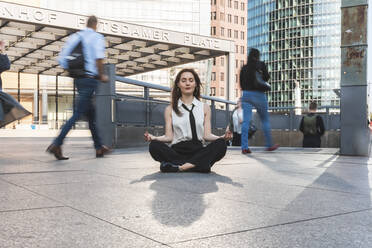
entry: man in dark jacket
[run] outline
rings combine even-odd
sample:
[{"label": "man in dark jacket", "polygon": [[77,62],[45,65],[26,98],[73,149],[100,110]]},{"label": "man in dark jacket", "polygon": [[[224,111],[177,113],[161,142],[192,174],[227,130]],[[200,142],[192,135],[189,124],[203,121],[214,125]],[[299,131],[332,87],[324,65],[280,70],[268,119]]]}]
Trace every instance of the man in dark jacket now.
[{"label": "man in dark jacket", "polygon": [[309,111],[310,113],[303,117],[300,124],[300,130],[303,134],[304,135],[303,140],[303,147],[321,147],[321,136],[324,135],[325,130],[323,120],[321,116],[317,115],[316,114],[317,106],[316,102],[311,102],[309,107]]},{"label": "man in dark jacket", "polygon": [[8,57],[5,53],[5,45],[4,41],[0,41],[0,90],[2,90],[2,86],[1,73],[10,69],[10,62]]},{"label": "man in dark jacket", "polygon": [[16,120],[18,120],[26,116],[32,114],[25,109],[10,95],[2,91],[1,73],[10,69],[10,62],[8,57],[5,53],[5,45],[4,41],[0,41],[0,128],[3,127]]}]

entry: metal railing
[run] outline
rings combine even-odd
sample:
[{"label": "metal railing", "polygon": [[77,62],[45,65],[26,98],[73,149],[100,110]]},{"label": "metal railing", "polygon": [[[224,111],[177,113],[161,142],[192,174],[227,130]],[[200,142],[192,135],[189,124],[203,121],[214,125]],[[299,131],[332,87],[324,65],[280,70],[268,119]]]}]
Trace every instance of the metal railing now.
[{"label": "metal railing", "polygon": [[[117,94],[115,107],[116,111],[116,124],[123,126],[164,126],[164,110],[169,105],[169,101],[159,100],[155,99],[150,96],[150,89],[158,90],[166,92],[170,92],[171,88],[159,85],[144,82],[127,78],[116,76],[116,81],[119,82],[143,87],[143,97],[134,96],[121,94]],[[269,107],[271,129],[290,131],[298,130],[301,119],[303,115],[296,115],[296,111],[297,107]],[[223,99],[202,95],[201,98],[210,102],[211,110],[212,114],[211,119],[212,128],[225,128],[228,124],[230,117],[231,111],[226,111],[230,109],[230,105],[236,105],[236,102],[230,101]],[[320,106],[318,113],[323,118],[326,130],[336,130],[340,129],[340,114],[329,111],[332,109],[339,109],[339,106]],[[260,129],[262,124],[259,120],[258,113],[254,112],[253,117],[254,124]],[[216,103],[220,103],[225,105],[225,110],[216,109]],[[302,108],[304,114],[308,109]]]},{"label": "metal railing", "polygon": [[[144,82],[119,76],[116,76],[116,81],[119,82],[143,87],[143,97],[130,96],[130,95],[117,94],[116,103],[116,120],[118,125],[134,125],[150,127],[151,126],[164,126],[164,109],[169,105],[169,101],[157,100],[150,97],[150,89],[159,90],[166,92],[171,92],[171,88],[159,85]],[[201,95],[201,98],[210,101],[211,111],[212,117],[211,115],[212,128],[222,128],[226,127],[229,121],[230,115],[229,111],[230,105],[236,105],[236,102],[209,96]],[[225,110],[216,109],[216,102],[220,103],[225,105]],[[132,118],[127,118],[129,116]]]}]

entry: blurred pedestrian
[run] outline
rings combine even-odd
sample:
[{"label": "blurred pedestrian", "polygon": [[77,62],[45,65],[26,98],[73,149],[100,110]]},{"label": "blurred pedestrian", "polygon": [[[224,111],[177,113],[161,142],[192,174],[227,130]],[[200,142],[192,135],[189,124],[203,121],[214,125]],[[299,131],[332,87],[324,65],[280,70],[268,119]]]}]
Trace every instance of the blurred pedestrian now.
[{"label": "blurred pedestrian", "polygon": [[[231,139],[232,134],[227,130],[223,136],[217,136],[211,133],[211,109],[208,105],[200,101],[200,91],[201,83],[198,74],[192,69],[183,69],[177,74],[172,91],[172,99],[171,103],[165,110],[164,116],[165,118],[165,135],[161,136],[155,136],[146,132],[144,135],[145,140],[150,142],[149,149],[151,156],[157,161],[161,162],[160,169],[163,172],[172,172],[191,171],[196,172],[209,173],[213,164],[224,157],[227,149],[225,141]],[[203,146],[203,141],[211,142],[207,146]],[[164,143],[172,143],[170,147]]]},{"label": "blurred pedestrian", "polygon": [[26,116],[30,115],[31,113],[25,109],[10,95],[2,91],[2,84],[1,73],[10,69],[11,64],[9,59],[5,51],[5,42],[1,40],[0,43],[0,128],[5,126],[10,123],[16,120],[19,120]]},{"label": "blurred pedestrian", "polygon": [[241,146],[241,132],[243,120],[243,112],[241,104],[241,100],[239,99],[236,106],[231,115],[230,122],[230,124],[227,129],[233,132],[232,145],[233,146]]},{"label": "blurred pedestrian", "polygon": [[252,153],[248,145],[248,137],[249,125],[252,118],[252,111],[253,107],[256,108],[261,120],[265,137],[266,147],[266,151],[272,151],[277,149],[280,145],[273,145],[272,140],[270,123],[269,119],[268,106],[267,98],[264,92],[258,87],[257,83],[256,72],[260,73],[264,81],[268,81],[270,78],[267,68],[266,64],[260,60],[260,54],[259,50],[252,48],[249,53],[248,58],[248,63],[241,68],[240,77],[240,84],[243,94],[241,99],[242,103],[244,120],[242,125],[241,144],[242,154]]},{"label": "blurred pedestrian", "polygon": [[321,147],[321,136],[323,136],[325,132],[324,124],[323,121],[322,117],[316,114],[317,110],[317,103],[314,101],[312,101],[309,106],[309,113],[302,118],[301,121],[299,129],[303,134],[303,147]]},{"label": "blurred pedestrian", "polygon": [[83,73],[76,73],[72,74],[69,70],[70,75],[79,75],[74,77],[74,83],[79,94],[77,102],[73,115],[63,126],[60,133],[55,139],[51,145],[47,148],[47,152],[51,153],[59,160],[65,160],[69,158],[63,156],[61,147],[64,139],[74,124],[82,115],[86,115],[88,118],[89,128],[91,132],[97,158],[102,157],[111,150],[108,147],[102,144],[100,136],[96,127],[95,112],[95,108],[92,102],[93,96],[100,81],[103,82],[108,82],[108,77],[104,73],[103,61],[105,54],[105,47],[104,36],[96,32],[98,21],[95,16],[90,16],[87,21],[87,28],[72,35],[70,37],[66,43],[59,57],[59,62],[62,67],[68,70],[72,65],[71,61],[72,51],[73,51],[81,46],[83,60]]}]

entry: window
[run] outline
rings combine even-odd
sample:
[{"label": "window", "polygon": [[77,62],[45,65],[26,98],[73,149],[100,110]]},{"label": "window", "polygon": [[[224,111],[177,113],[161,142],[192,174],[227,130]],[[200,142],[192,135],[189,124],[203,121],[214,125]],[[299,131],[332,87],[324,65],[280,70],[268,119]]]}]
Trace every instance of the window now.
[{"label": "window", "polygon": [[224,59],[225,58],[221,57],[221,66],[224,66]]},{"label": "window", "polygon": [[228,14],[228,22],[231,23],[232,21],[232,15],[230,14]]},{"label": "window", "polygon": [[216,35],[216,27],[211,27],[211,35]]},{"label": "window", "polygon": [[235,60],[235,65],[237,69],[238,67],[239,63],[238,65],[238,60]]},{"label": "window", "polygon": [[241,46],[241,54],[244,54],[245,49],[244,46]]},{"label": "window", "polygon": [[241,31],[241,39],[244,40],[245,38],[245,32]]},{"label": "window", "polygon": [[212,75],[212,81],[216,81],[216,72],[212,72],[211,77]]},{"label": "window", "polygon": [[216,12],[212,12],[211,16],[211,20],[216,20],[217,19],[217,15]]},{"label": "window", "polygon": [[215,87],[211,87],[210,90],[210,96],[215,96],[216,94],[216,88]]},{"label": "window", "polygon": [[240,67],[242,68],[244,65],[244,60],[240,60]]},{"label": "window", "polygon": [[238,74],[235,74],[235,83],[238,83]]},{"label": "window", "polygon": [[212,5],[216,5],[216,0],[211,0]]},{"label": "window", "polygon": [[220,74],[220,81],[224,81],[224,73],[222,71]]},{"label": "window", "polygon": [[216,63],[216,58],[213,58],[213,64],[215,67]]},{"label": "window", "polygon": [[238,9],[238,1],[234,1],[234,9]]},{"label": "window", "polygon": [[238,16],[234,16],[234,23],[236,24],[240,23],[238,21]]},{"label": "window", "polygon": [[234,38],[237,39],[239,38],[238,33],[238,31],[236,30],[234,30]]},{"label": "window", "polygon": [[245,3],[243,1],[241,4],[241,10],[244,11],[245,9]]},{"label": "window", "polygon": [[245,25],[245,18],[243,17],[241,17],[241,25]]},{"label": "window", "polygon": [[221,27],[221,31],[220,35],[223,36],[224,36],[224,27]]},{"label": "window", "polygon": [[224,88],[222,86],[220,89],[220,96],[224,96]]},{"label": "window", "polygon": [[231,8],[232,6],[232,0],[228,0],[228,7]]},{"label": "window", "polygon": [[232,30],[230,29],[228,29],[228,37],[231,38],[232,36]]},{"label": "window", "polygon": [[239,51],[239,46],[237,44],[235,47],[235,53],[238,53]]},{"label": "window", "polygon": [[225,14],[224,13],[220,13],[220,20],[223,21],[225,20]]}]

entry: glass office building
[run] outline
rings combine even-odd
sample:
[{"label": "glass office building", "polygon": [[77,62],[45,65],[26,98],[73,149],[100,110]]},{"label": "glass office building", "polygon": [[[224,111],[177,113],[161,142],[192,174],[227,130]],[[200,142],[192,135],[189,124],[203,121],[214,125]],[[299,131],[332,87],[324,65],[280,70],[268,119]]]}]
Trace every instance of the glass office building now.
[{"label": "glass office building", "polygon": [[340,44],[341,36],[340,32],[341,18],[341,0],[249,0],[248,5],[248,48],[258,48],[262,53],[262,58],[267,63],[271,78],[272,90],[268,93],[269,107],[281,107],[294,106],[295,99],[294,92],[296,82],[300,84],[302,106],[308,106],[310,101],[315,100],[320,106],[339,105],[339,98],[333,90],[340,88],[340,76],[341,54]]}]

